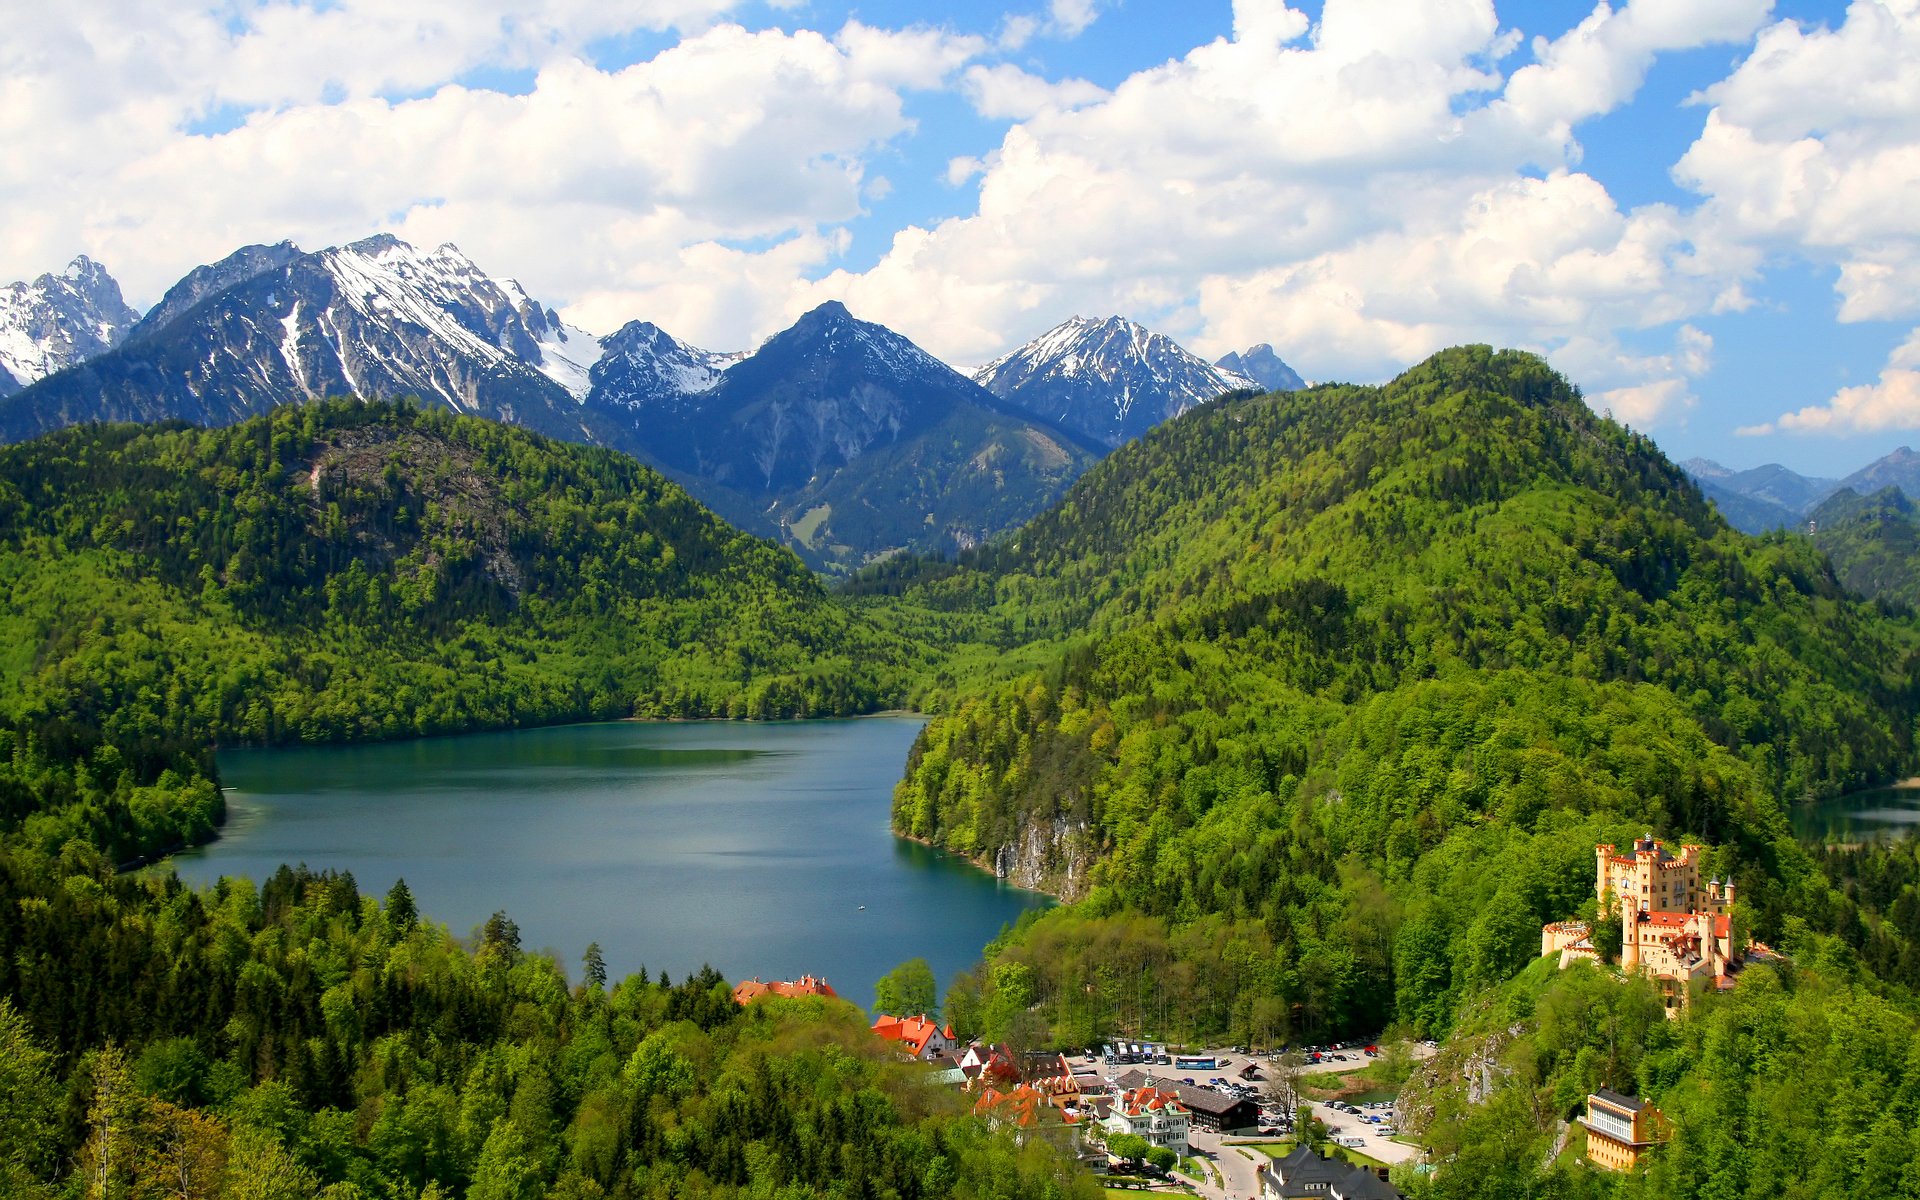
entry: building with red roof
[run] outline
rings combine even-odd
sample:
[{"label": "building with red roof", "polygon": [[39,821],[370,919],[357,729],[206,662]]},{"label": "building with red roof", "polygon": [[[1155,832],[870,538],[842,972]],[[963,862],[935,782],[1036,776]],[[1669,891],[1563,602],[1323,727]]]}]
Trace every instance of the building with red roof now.
[{"label": "building with red roof", "polygon": [[[1735,946],[1731,920],[1736,888],[1731,879],[1700,880],[1702,847],[1687,844],[1677,856],[1650,834],[1633,842],[1630,854],[1616,854],[1614,844],[1596,845],[1596,893],[1603,918],[1622,922],[1620,965],[1625,972],[1640,972],[1660,981],[1669,1014],[1685,1007],[1696,990],[1727,988],[1745,958],[1745,948]],[[1558,953],[1563,969],[1579,958],[1599,959],[1586,922],[1564,921],[1547,924],[1542,931],[1542,955]]]},{"label": "building with red roof", "polygon": [[874,1022],[872,1030],[876,1035],[898,1044],[915,1059],[929,1061],[952,1050],[958,1044],[950,1025],[943,1028],[924,1014],[908,1017],[895,1017],[882,1013]]},{"label": "building with red roof", "polygon": [[762,995],[771,995],[791,997],[806,996],[822,996],[837,999],[837,992],[822,978],[808,974],[795,981],[782,981],[762,982],[757,978],[737,984],[732,993],[735,1002],[743,1006]]},{"label": "building with red roof", "polygon": [[1111,1135],[1132,1134],[1145,1138],[1151,1145],[1167,1147],[1182,1155],[1186,1155],[1190,1120],[1189,1112],[1176,1092],[1149,1086],[1126,1090],[1118,1097],[1103,1124]]}]

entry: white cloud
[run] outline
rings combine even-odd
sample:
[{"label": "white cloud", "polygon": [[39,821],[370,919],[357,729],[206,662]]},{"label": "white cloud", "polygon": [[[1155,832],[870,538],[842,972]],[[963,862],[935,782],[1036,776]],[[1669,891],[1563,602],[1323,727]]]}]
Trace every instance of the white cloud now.
[{"label": "white cloud", "polygon": [[[1328,0],[1318,26],[1279,0],[1238,0],[1232,38],[1214,41],[1073,108],[1007,101],[998,111],[1031,110],[991,154],[952,160],[947,179],[980,184],[974,213],[903,232],[872,270],[834,273],[805,291],[807,298],[837,297],[888,320],[954,361],[982,361],[1072,313],[1120,311],[1152,321],[1209,354],[1269,340],[1311,377],[1379,378],[1453,341],[1490,340],[1554,351],[1592,332],[1644,329],[1683,321],[1737,295],[1742,261],[1702,259],[1685,216],[1658,204],[1624,212],[1598,181],[1565,166],[1579,157],[1572,124],[1627,102],[1659,52],[1745,37],[1764,16],[1764,0],[1711,0],[1677,16],[1645,3],[1598,9],[1575,30],[1536,49],[1536,62],[1505,80],[1495,66],[1516,44],[1486,0],[1407,5],[1390,0]],[[1683,366],[1625,354],[1608,387],[1648,387],[1635,412],[1667,413],[1688,400]],[[982,65],[968,71],[968,87],[1026,88],[1031,76]]]},{"label": "white cloud", "polygon": [[[106,153],[67,159],[46,131],[20,142],[21,157],[61,160],[63,171],[20,169],[7,184],[10,209],[39,215],[0,230],[0,251],[26,275],[83,247],[109,265],[136,301],[151,301],[190,265],[222,256],[243,242],[291,238],[312,248],[387,229],[426,244],[452,239],[488,269],[516,274],[541,298],[574,301],[598,322],[610,319],[614,295],[672,297],[694,315],[631,309],[690,337],[731,345],[754,330],[728,314],[778,309],[795,275],[770,283],[772,271],[816,271],[824,251],[845,241],[818,231],[850,221],[890,185],[866,170],[871,154],[912,130],[903,92],[939,84],[985,43],[934,29],[887,31],[851,23],[834,37],[714,25],[640,64],[610,72],[571,57],[548,61],[524,96],[445,85],[413,100],[362,95],[332,103],[290,104],[252,114],[239,127],[207,137],[182,134],[176,112],[145,125],[146,141],[109,142]],[[740,305],[695,301],[681,284],[720,264],[733,274],[714,277],[714,289],[737,300],[736,280],[769,282],[772,300]],[[747,240],[763,243],[752,269],[714,245]]]},{"label": "white cloud", "polygon": [[1011,14],[1004,18],[996,42],[1002,50],[1019,50],[1038,35],[1067,40],[1078,37],[1099,18],[1103,0],[1050,0],[1044,12]]},{"label": "white cloud", "polygon": [[1807,27],[1786,20],[1765,28],[1739,69],[1698,97],[1713,106],[1701,135],[1675,168],[1675,178],[1706,197],[1698,221],[1706,254],[1783,251],[1838,268],[1839,319],[1857,321],[1910,317],[1920,309],[1920,167],[1920,7],[1908,0],[1855,0],[1839,28]]},{"label": "white cloud", "polygon": [[1762,435],[1777,432],[1800,433],[1848,434],[1920,428],[1920,327],[1891,353],[1876,382],[1841,388],[1824,404],[1808,406],[1779,416],[1774,421],[1737,430],[1744,435]]},{"label": "white cloud", "polygon": [[963,89],[975,110],[988,119],[1028,119],[1046,111],[1076,108],[1105,99],[1109,95],[1105,90],[1085,80],[1074,79],[1052,82],[1031,74],[1012,64],[1000,63],[992,66],[976,65],[968,67],[963,76]]}]

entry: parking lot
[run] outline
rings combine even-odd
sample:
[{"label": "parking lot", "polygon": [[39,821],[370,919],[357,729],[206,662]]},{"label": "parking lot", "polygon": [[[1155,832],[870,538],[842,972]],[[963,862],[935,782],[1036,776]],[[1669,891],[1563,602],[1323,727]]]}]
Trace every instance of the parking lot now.
[{"label": "parking lot", "polygon": [[[1270,1136],[1292,1137],[1291,1114],[1280,1115],[1265,1106],[1265,1087],[1271,1076],[1271,1056],[1232,1049],[1190,1051],[1191,1056],[1215,1058],[1217,1064],[1210,1069],[1176,1067],[1169,1064],[1118,1064],[1102,1067],[1109,1079],[1128,1070],[1149,1071],[1157,1076],[1260,1101],[1263,1105],[1262,1130]],[[1383,1163],[1391,1164],[1419,1159],[1422,1151],[1415,1146],[1392,1140],[1393,1116],[1391,1104],[1358,1105],[1338,1101],[1310,1101],[1313,1115],[1333,1131],[1333,1137],[1357,1138],[1360,1144],[1349,1148]],[[1321,1061],[1301,1063],[1300,1074],[1331,1074],[1359,1070],[1373,1060],[1361,1046],[1321,1048]],[[1436,1048],[1416,1042],[1409,1047],[1415,1060],[1431,1057]],[[1251,1062],[1256,1073],[1243,1077],[1242,1073]]]}]

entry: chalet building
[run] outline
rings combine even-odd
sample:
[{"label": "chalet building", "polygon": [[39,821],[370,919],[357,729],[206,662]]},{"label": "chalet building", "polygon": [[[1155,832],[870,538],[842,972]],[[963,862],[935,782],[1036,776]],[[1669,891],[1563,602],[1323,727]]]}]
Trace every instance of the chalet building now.
[{"label": "chalet building", "polygon": [[1190,1127],[1189,1114],[1177,1095],[1168,1090],[1151,1087],[1127,1089],[1118,1097],[1103,1124],[1110,1135],[1131,1134],[1145,1138],[1150,1145],[1167,1147],[1182,1155],[1187,1154],[1187,1141]]},{"label": "chalet building", "polygon": [[1634,1170],[1648,1151],[1662,1139],[1663,1119],[1657,1108],[1643,1101],[1605,1089],[1589,1094],[1587,1115],[1580,1121],[1586,1131],[1587,1158],[1594,1166],[1613,1171]]},{"label": "chalet building", "polygon": [[[1650,834],[1633,842],[1630,854],[1616,854],[1614,844],[1596,845],[1596,895],[1603,918],[1622,922],[1621,968],[1628,972],[1642,972],[1660,982],[1670,1014],[1686,1006],[1695,992],[1704,988],[1727,989],[1746,955],[1746,947],[1734,944],[1731,917],[1736,895],[1733,881],[1700,880],[1700,846],[1686,844],[1677,855]],[[1542,928],[1541,955],[1558,955],[1562,969],[1581,959],[1599,960],[1588,926],[1579,920],[1550,923]]]},{"label": "chalet building", "polygon": [[1300,1146],[1284,1158],[1273,1161],[1260,1168],[1262,1200],[1403,1200],[1402,1193],[1386,1181],[1384,1170],[1370,1170],[1339,1159],[1323,1157],[1308,1146]]},{"label": "chalet building", "polygon": [[1048,1079],[1072,1080],[1074,1073],[1072,1065],[1062,1052],[1026,1051],[1019,1055],[1022,1080],[1032,1083]]},{"label": "chalet building", "polygon": [[960,1056],[959,1065],[969,1081],[969,1086],[1009,1088],[1023,1082],[1019,1058],[1004,1044],[987,1045],[972,1043]]},{"label": "chalet building", "polygon": [[1213,1089],[1173,1082],[1155,1074],[1133,1070],[1124,1073],[1115,1079],[1114,1086],[1121,1089],[1146,1087],[1172,1092],[1188,1110],[1194,1127],[1212,1132],[1231,1132],[1256,1129],[1258,1125],[1260,1110],[1257,1101],[1230,1096]]},{"label": "chalet building", "polygon": [[795,981],[783,981],[763,982],[757,978],[735,985],[732,995],[735,1002],[743,1006],[762,995],[772,995],[792,997],[803,996],[823,996],[837,999],[837,992],[822,978],[808,974]]},{"label": "chalet building", "polygon": [[874,1022],[872,1030],[877,1036],[895,1043],[912,1058],[922,1061],[932,1061],[954,1049],[958,1044],[950,1026],[942,1027],[923,1014],[911,1017],[895,1017],[882,1013]]},{"label": "chalet building", "polygon": [[1056,1097],[1029,1084],[1021,1084],[1006,1090],[989,1087],[982,1091],[974,1103],[973,1112],[993,1128],[1010,1130],[1017,1144],[1024,1144],[1029,1137],[1040,1136],[1064,1148],[1071,1148],[1076,1140],[1081,1117],[1077,1110],[1069,1111],[1055,1103]]}]

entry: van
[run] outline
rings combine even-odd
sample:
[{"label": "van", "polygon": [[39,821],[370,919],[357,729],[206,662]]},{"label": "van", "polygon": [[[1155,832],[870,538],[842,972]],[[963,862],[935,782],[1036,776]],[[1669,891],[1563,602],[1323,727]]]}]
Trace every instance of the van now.
[{"label": "van", "polygon": [[1337,1144],[1350,1149],[1362,1149],[1366,1144],[1363,1138],[1356,1136],[1341,1136],[1334,1139]]}]

